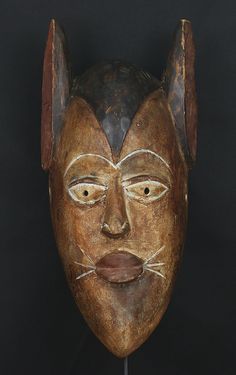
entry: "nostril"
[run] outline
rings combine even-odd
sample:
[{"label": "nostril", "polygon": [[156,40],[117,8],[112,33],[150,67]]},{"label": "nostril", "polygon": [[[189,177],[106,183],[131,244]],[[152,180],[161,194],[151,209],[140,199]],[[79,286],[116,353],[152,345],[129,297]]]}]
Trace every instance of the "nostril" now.
[{"label": "nostril", "polygon": [[104,222],[102,226],[102,230],[106,231],[110,231],[110,228],[108,224]]},{"label": "nostril", "polygon": [[122,225],[121,227],[123,231],[125,231],[129,230],[129,225],[128,221],[125,221]]},{"label": "nostril", "polygon": [[129,229],[129,223],[126,221],[121,224],[122,223],[118,222],[109,224],[105,222],[103,223],[102,228],[102,232],[111,237],[117,237],[122,235],[126,233]]}]

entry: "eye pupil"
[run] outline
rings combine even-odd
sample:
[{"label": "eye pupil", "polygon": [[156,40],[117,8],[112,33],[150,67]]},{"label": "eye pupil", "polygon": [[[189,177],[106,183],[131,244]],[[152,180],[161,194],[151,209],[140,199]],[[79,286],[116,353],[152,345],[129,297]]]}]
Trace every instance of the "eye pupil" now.
[{"label": "eye pupil", "polygon": [[144,190],[145,195],[148,195],[150,191],[150,190],[147,186]]},{"label": "eye pupil", "polygon": [[87,190],[84,190],[83,193],[84,196],[88,196],[88,194],[89,194]]}]

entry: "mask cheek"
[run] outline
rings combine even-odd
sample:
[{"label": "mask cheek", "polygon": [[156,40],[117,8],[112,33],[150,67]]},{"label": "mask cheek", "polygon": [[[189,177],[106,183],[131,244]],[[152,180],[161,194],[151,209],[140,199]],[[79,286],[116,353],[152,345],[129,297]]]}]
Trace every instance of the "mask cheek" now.
[{"label": "mask cheek", "polygon": [[77,252],[80,257],[82,255],[79,249],[80,247],[90,254],[90,255],[99,256],[101,244],[101,227],[102,219],[104,215],[104,206],[102,203],[92,207],[79,207],[72,203],[68,201],[64,207],[64,227],[65,229],[64,234],[73,245]]}]

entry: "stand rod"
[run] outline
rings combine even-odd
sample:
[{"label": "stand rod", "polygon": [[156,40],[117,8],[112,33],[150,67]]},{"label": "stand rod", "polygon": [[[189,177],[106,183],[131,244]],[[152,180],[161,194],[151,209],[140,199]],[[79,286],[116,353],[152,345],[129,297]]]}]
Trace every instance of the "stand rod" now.
[{"label": "stand rod", "polygon": [[128,375],[128,358],[127,356],[124,360],[124,375]]}]

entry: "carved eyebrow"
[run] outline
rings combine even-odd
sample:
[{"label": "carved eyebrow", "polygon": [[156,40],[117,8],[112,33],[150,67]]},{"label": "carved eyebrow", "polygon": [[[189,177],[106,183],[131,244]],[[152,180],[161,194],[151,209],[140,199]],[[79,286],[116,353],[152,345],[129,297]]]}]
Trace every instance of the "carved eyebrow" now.
[{"label": "carved eyebrow", "polygon": [[89,180],[95,181],[99,179],[98,178],[97,176],[89,175],[86,175],[82,176],[74,177],[69,184],[69,185],[73,185],[72,186],[77,183]]},{"label": "carved eyebrow", "polygon": [[140,150],[136,150],[125,156],[122,160],[118,162],[117,167],[118,167],[125,161],[134,155],[136,155],[144,153],[148,153],[154,156],[158,159],[171,171],[170,165],[158,154],[150,150],[146,149],[138,149]]},{"label": "carved eyebrow", "polygon": [[66,168],[64,175],[64,177],[65,177],[68,171],[73,164],[77,161],[83,157],[88,156],[96,157],[105,161],[115,168],[116,168],[116,165],[114,164],[108,159],[98,154],[95,154],[89,153],[87,154],[82,154],[77,156],[71,160],[71,161]]},{"label": "carved eyebrow", "polygon": [[161,156],[154,152],[150,150],[146,149],[138,149],[140,150],[136,150],[127,155],[121,160],[116,164],[115,164],[108,159],[98,154],[91,154],[93,153],[83,154],[79,155],[71,160],[71,161],[68,165],[65,171],[64,176],[65,177],[68,171],[73,164],[77,161],[83,157],[88,156],[96,157],[105,161],[110,164],[113,168],[119,168],[123,163],[125,161],[134,155],[138,155],[144,153],[148,153],[154,156],[158,159],[172,172],[170,167],[169,165]]},{"label": "carved eyebrow", "polygon": [[144,174],[140,175],[135,175],[131,177],[126,178],[122,180],[122,184],[126,184],[145,181],[157,181],[170,187],[170,181],[169,181],[165,178],[148,174]]}]

